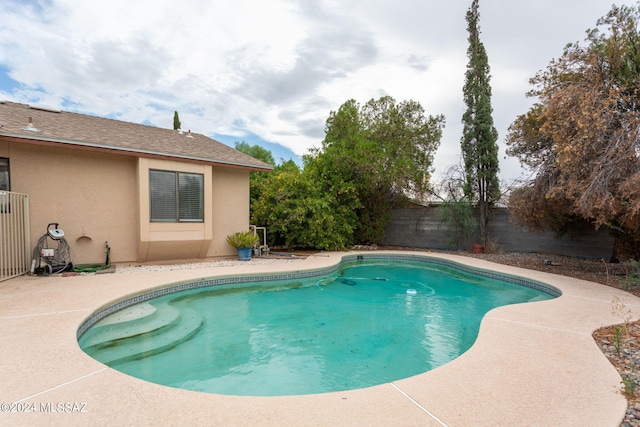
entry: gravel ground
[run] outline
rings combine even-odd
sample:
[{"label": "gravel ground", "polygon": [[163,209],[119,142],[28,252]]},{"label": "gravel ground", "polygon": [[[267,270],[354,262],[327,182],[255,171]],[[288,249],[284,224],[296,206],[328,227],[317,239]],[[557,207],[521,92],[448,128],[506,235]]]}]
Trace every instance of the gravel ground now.
[{"label": "gravel ground", "polygon": [[[603,259],[587,259],[546,254],[518,253],[498,253],[476,254],[465,252],[451,252],[455,254],[484,259],[492,262],[563,275],[590,281],[625,290],[640,297],[640,287],[629,287],[626,281],[626,274],[634,268],[628,263],[612,264]],[[627,382],[621,382],[621,392],[627,397],[628,407],[625,420],[619,425],[625,427],[640,427],[640,320],[627,318],[623,305],[611,308],[619,310],[621,321],[620,325],[604,328],[594,332],[593,337],[604,354]],[[188,262],[177,264],[147,264],[117,265],[116,274],[123,274],[147,271],[158,271],[220,267],[238,265],[245,265],[247,261],[229,260],[197,262]],[[253,258],[250,262],[254,265],[297,262],[307,257],[308,253]],[[400,248],[369,247],[357,247],[358,250],[395,249]],[[633,393],[628,392],[633,388]],[[401,248],[407,250],[412,248]]]},{"label": "gravel ground", "polygon": [[620,325],[601,329],[593,333],[594,339],[602,351],[616,368],[623,379],[621,383],[621,392],[626,395],[628,402],[628,406],[624,421],[620,425],[626,427],[635,427],[640,426],[640,401],[637,388],[640,380],[639,374],[640,362],[640,325],[637,323],[627,323]]},{"label": "gravel ground", "polygon": [[241,261],[233,259],[224,260],[193,262],[187,262],[176,264],[119,264],[115,270],[115,274],[126,274],[140,272],[160,271],[181,270],[187,270],[207,268],[225,267],[239,265],[247,265],[248,262],[252,265],[281,264],[298,262],[307,257],[296,255],[284,256],[254,257],[249,261]]}]

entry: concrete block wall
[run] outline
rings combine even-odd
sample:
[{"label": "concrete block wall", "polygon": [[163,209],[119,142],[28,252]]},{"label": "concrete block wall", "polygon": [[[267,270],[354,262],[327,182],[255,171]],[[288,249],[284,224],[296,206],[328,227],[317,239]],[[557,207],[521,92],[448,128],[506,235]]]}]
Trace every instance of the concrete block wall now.
[{"label": "concrete block wall", "polygon": [[[532,252],[558,254],[569,256],[610,259],[613,251],[614,239],[604,227],[596,231],[589,223],[580,224],[558,237],[555,233],[550,231],[542,233],[533,232],[514,223],[510,218],[509,210],[505,208],[493,208],[488,230],[490,239],[497,248],[507,252]],[[456,243],[451,241],[452,230],[441,221],[441,211],[439,206],[428,207],[397,209],[392,210],[391,221],[386,228],[383,244],[393,246],[416,247],[422,248],[470,251],[478,238]]]}]

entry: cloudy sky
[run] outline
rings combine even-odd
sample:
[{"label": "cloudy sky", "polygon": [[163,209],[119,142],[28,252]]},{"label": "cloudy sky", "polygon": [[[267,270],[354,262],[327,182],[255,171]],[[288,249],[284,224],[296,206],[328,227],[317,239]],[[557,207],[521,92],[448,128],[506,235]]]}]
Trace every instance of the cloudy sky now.
[{"label": "cloudy sky", "polygon": [[[460,160],[461,117],[464,111],[462,92],[466,62],[467,36],[465,14],[472,0],[262,0],[1,0],[0,5],[0,99],[47,106],[172,129],[174,110],[178,110],[183,128],[202,133],[233,146],[235,140],[261,145],[272,151],[276,160],[298,158],[312,147],[319,147],[324,135],[324,123],[330,112],[352,97],[360,103],[389,94],[399,101],[410,99],[420,102],[428,114],[445,114],[447,123],[436,159],[436,176]],[[604,0],[480,0],[481,38],[488,53],[492,77],[494,121],[500,135],[502,179],[511,180],[523,174],[516,159],[504,159],[504,139],[508,125],[534,101],[526,98],[529,78],[559,55],[568,42],[583,41],[587,30],[611,9],[611,2]],[[630,0],[618,0],[615,4],[636,4]]]}]

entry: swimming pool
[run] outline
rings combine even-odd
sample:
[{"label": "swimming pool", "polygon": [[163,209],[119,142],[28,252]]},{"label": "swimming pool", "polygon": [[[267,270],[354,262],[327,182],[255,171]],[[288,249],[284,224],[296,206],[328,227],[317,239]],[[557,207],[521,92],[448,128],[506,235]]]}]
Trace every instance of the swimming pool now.
[{"label": "swimming pool", "polygon": [[256,277],[229,277],[179,284],[145,293],[107,307],[89,318],[78,331],[80,345],[90,355],[115,369],[149,381],[180,388],[226,394],[267,396],[318,393],[366,387],[412,376],[444,364],[466,351],[475,341],[482,316],[490,309],[506,304],[544,300],[560,295],[556,289],[540,283],[462,266],[452,262],[411,256],[395,257],[355,256],[328,270]]}]

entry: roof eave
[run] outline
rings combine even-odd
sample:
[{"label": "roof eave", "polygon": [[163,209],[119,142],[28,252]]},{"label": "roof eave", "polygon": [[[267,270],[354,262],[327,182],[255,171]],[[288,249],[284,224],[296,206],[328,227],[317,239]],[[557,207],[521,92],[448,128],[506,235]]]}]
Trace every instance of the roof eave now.
[{"label": "roof eave", "polygon": [[0,132],[0,139],[13,140],[21,140],[13,142],[25,142],[35,144],[54,146],[63,145],[78,149],[83,149],[92,151],[113,152],[120,154],[141,157],[161,158],[170,159],[177,159],[193,163],[201,163],[221,165],[235,168],[248,169],[256,171],[273,171],[273,166],[263,167],[258,165],[232,161],[166,153],[149,150],[136,149],[85,142],[68,140],[63,140],[52,138],[45,138],[38,136],[33,136]]}]

